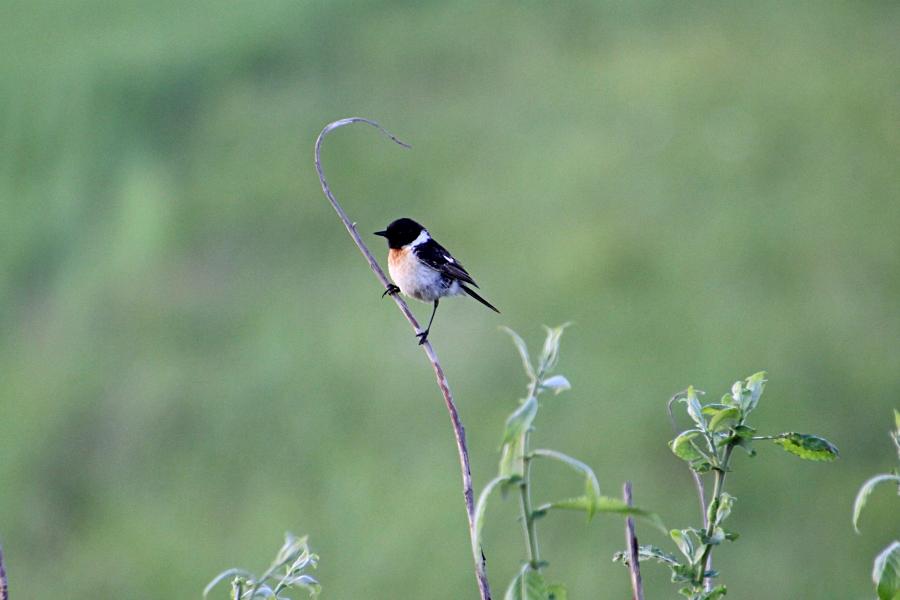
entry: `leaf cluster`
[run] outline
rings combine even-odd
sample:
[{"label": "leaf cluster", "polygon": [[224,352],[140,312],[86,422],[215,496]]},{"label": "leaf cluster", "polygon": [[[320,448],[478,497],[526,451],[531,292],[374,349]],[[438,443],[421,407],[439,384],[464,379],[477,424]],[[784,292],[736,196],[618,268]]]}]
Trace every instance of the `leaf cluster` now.
[{"label": "leaf cluster", "polygon": [[[739,447],[750,456],[756,456],[755,442],[771,441],[788,452],[807,460],[831,461],[839,457],[837,448],[821,436],[791,432],[769,435],[758,435],[756,429],[747,423],[748,417],[758,406],[766,384],[766,372],[759,372],[743,380],[735,382],[730,391],[715,402],[704,403],[701,399],[703,392],[691,387],[673,397],[667,407],[671,417],[673,404],[682,404],[690,421],[690,426],[679,432],[669,443],[670,450],[694,472],[705,513],[703,526],[671,530],[668,535],[679,551],[680,557],[653,546],[640,546],[639,558],[652,559],[670,568],[673,582],[684,584],[679,593],[693,600],[712,600],[727,594],[725,586],[712,587],[710,581],[719,574],[711,568],[711,554],[714,548],[727,541],[737,541],[739,534],[724,527],[724,523],[732,511],[736,499],[724,490],[725,476],[731,469],[732,452]],[[707,502],[700,475],[713,474],[714,488]],[[620,552],[613,559],[626,561],[627,556]]]},{"label": "leaf cluster", "polygon": [[290,533],[285,533],[285,541],[267,570],[259,577],[244,569],[236,568],[229,569],[219,574],[208,583],[203,593],[204,599],[219,583],[231,579],[231,597],[235,600],[252,600],[260,598],[279,600],[291,600],[284,593],[291,590],[305,590],[311,598],[317,597],[320,591],[320,583],[306,571],[313,569],[318,565],[318,556],[310,550],[307,536],[297,537]]}]

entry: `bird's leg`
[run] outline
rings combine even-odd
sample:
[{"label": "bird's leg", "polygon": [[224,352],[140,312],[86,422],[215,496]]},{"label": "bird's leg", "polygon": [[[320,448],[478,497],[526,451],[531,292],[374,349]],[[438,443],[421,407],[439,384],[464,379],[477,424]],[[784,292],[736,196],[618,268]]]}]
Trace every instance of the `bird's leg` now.
[{"label": "bird's leg", "polygon": [[387,294],[394,295],[400,292],[400,288],[393,283],[389,283],[385,291],[382,295],[383,299]]},{"label": "bird's leg", "polygon": [[419,341],[419,345],[424,344],[427,340],[428,335],[439,303],[439,299],[434,300],[434,306],[433,311],[428,324],[424,332],[415,335],[420,338]]}]

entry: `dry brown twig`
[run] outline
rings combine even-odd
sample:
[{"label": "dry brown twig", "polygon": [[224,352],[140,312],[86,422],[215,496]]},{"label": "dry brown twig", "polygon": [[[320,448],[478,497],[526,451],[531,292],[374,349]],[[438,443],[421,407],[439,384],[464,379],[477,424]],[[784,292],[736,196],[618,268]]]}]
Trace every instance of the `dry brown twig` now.
[{"label": "dry brown twig", "polygon": [[4,568],[2,548],[0,548],[0,600],[8,600],[8,590],[6,573]]},{"label": "dry brown twig", "polygon": [[[396,143],[406,148],[410,147],[374,121],[360,117],[351,117],[329,123],[318,136],[315,146],[315,166],[324,193],[357,246],[380,282],[387,290],[390,282],[374,257],[360,237],[355,223],[351,221],[332,193],[322,170],[320,152],[324,138],[333,130],[357,122],[365,123],[377,129]],[[461,421],[446,378],[438,358],[430,342],[426,341],[421,347],[431,363],[453,427],[459,456],[470,537],[474,541],[475,536],[474,505],[471,472],[464,428]],[[482,600],[490,600],[491,596],[483,553],[479,549],[474,556],[476,578]],[[393,300],[417,334],[420,330],[420,326],[403,299],[397,294],[392,294]]]},{"label": "dry brown twig", "polygon": [[[626,520],[625,533],[628,555],[628,563],[632,586],[633,594],[633,600],[644,600],[641,575],[640,573],[639,552],[638,542],[635,534],[634,519],[629,515]],[[630,481],[626,481],[623,488],[623,498],[627,506],[632,507],[632,487]]]}]

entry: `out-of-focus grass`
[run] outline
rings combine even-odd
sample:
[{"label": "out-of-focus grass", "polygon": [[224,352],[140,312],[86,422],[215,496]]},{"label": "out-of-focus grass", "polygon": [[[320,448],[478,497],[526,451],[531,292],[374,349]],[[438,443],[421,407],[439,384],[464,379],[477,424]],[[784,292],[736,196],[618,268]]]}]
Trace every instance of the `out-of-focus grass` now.
[{"label": "out-of-focus grass", "polygon": [[[885,431],[900,392],[900,313],[899,37],[900,13],[892,2],[821,6],[574,2],[560,6],[423,3],[26,2],[9,0],[0,7],[0,375],[0,532],[13,591],[28,597],[186,597],[199,592],[211,575],[232,564],[259,564],[285,529],[309,532],[323,558],[318,574],[331,598],[461,598],[474,592],[452,437],[430,375],[407,327],[388,303],[322,197],[312,167],[312,141],[325,122],[354,113],[376,118],[415,147],[401,152],[365,128],[331,136],[322,158],[336,193],[363,231],[374,231],[399,215],[417,217],[471,269],[502,318],[469,301],[446,302],[432,332],[467,423],[476,486],[493,474],[502,423],[522,384],[517,358],[495,326],[503,323],[538,336],[537,324],[573,320],[563,358],[575,390],[544,408],[541,436],[595,466],[606,494],[634,479],[636,502],[659,512],[674,527],[697,520],[690,479],[666,447],[665,399],[691,382],[716,394],[737,374],[767,369],[771,379],[762,427],[820,431],[842,449],[836,465],[800,465],[787,456],[740,464],[734,527],[744,533],[740,545],[716,558],[734,598],[867,597],[870,560],[892,532],[854,536],[848,519],[853,493],[868,473],[889,468]],[[575,514],[542,527],[553,579],[567,582],[574,597],[625,595],[627,579],[608,559],[622,538],[617,519],[586,527]],[[509,506],[489,513],[486,553],[496,587],[516,569],[518,532]],[[647,568],[649,598],[669,592],[665,574]],[[549,489],[569,491],[572,481],[537,469]],[[891,501],[873,498],[871,523],[885,520]]]}]

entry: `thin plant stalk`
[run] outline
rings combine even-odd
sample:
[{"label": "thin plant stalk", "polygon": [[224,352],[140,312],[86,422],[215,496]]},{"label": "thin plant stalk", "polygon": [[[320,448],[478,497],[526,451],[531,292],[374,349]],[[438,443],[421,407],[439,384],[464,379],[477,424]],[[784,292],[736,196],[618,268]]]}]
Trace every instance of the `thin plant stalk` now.
[{"label": "thin plant stalk", "polygon": [[[703,526],[708,531],[711,525],[708,519],[708,512],[707,508],[705,487],[700,474],[690,468],[690,473],[694,482],[697,492]],[[667,411],[673,430],[677,433],[678,427],[671,409],[673,403],[687,392],[683,390],[672,396],[667,404]],[[703,570],[708,571],[712,571],[712,561],[711,554],[707,554]],[[704,578],[704,586],[707,592],[712,588],[712,582],[710,578]]]},{"label": "thin plant stalk", "polygon": [[[635,531],[634,519],[630,516],[626,518],[625,531],[625,535],[627,548],[629,559],[629,569],[633,593],[633,600],[644,600],[639,559],[639,546]],[[630,481],[625,481],[623,488],[623,500],[628,507],[633,507],[632,494],[632,485]]]},{"label": "thin plant stalk", "polygon": [[530,474],[531,460],[527,453],[528,443],[528,434],[526,431],[524,448],[526,452],[524,459],[524,476],[522,481],[519,486],[523,526],[523,531],[525,536],[528,549],[528,557],[529,563],[534,570],[540,570],[541,565],[540,560],[540,554],[534,515],[532,508],[530,493]]},{"label": "thin plant stalk", "polygon": [[[464,428],[460,418],[445,375],[438,358],[429,339],[421,347],[431,363],[441,393],[451,420],[458,451],[470,537],[474,541],[475,537],[474,502],[470,464]],[[315,166],[324,194],[336,212],[356,245],[368,263],[373,272],[385,289],[389,288],[390,282],[379,264],[360,237],[356,227],[356,223],[351,221],[332,193],[322,170],[320,152],[324,138],[333,130],[356,122],[365,123],[377,129],[396,143],[406,148],[411,147],[400,140],[374,121],[360,117],[352,117],[335,121],[326,125],[317,138],[315,146]],[[476,578],[482,600],[490,600],[491,594],[486,571],[486,564],[483,553],[480,548],[473,548]],[[391,294],[392,298],[416,333],[420,332],[420,326],[404,300],[397,294]]]},{"label": "thin plant stalk", "polygon": [[[729,442],[725,450],[720,464],[715,470],[715,477],[712,495],[710,502],[710,512],[713,513],[718,510],[721,500],[721,496],[724,491],[724,485],[727,471],[729,467],[731,456],[734,449],[734,444]],[[705,588],[709,591],[711,584],[711,579],[704,576],[704,572],[711,570],[712,561],[711,554],[713,546],[711,544],[706,546],[700,562],[700,570],[697,581],[698,583],[702,582]],[[709,520],[706,530],[707,539],[713,535],[713,528],[715,524],[713,520]]]}]

